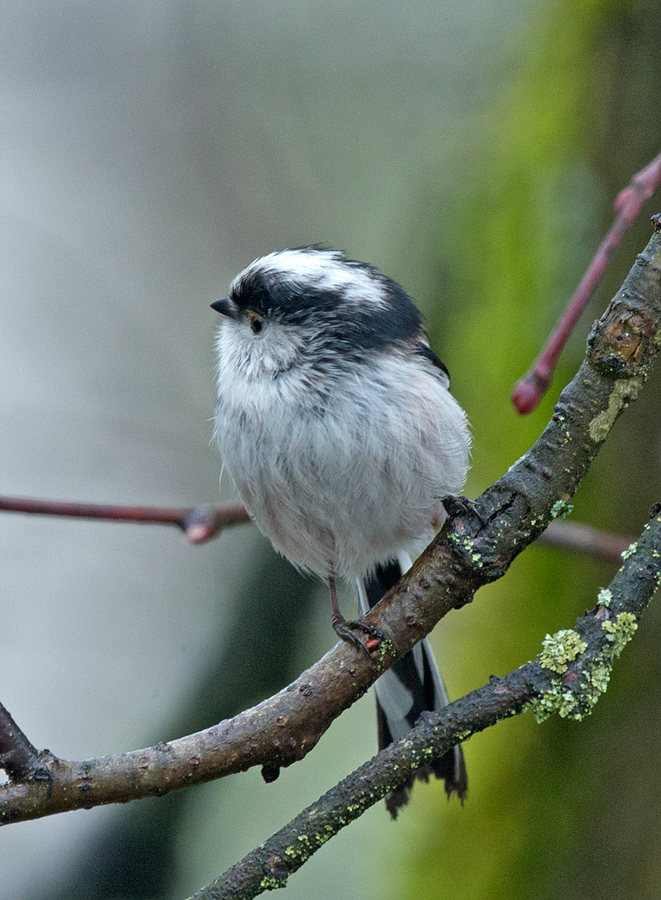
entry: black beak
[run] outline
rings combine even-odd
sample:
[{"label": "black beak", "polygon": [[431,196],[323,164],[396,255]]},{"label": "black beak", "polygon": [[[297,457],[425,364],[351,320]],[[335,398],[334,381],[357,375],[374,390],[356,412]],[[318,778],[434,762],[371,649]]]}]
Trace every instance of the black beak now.
[{"label": "black beak", "polygon": [[232,318],[237,318],[237,310],[235,304],[227,298],[223,298],[215,301],[211,304],[211,308],[222,315]]}]

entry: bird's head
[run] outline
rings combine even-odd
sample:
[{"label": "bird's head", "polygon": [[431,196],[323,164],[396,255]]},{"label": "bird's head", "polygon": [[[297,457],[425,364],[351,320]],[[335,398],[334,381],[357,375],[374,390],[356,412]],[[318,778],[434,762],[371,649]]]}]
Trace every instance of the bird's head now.
[{"label": "bird's head", "polygon": [[223,343],[229,341],[251,357],[261,359],[267,370],[282,371],[301,361],[340,364],[344,360],[367,360],[398,345],[402,346],[423,335],[421,315],[402,287],[367,264],[348,259],[338,251],[313,246],[275,252],[255,260],[232,281],[228,296],[210,305],[224,317],[219,342],[221,353]]}]

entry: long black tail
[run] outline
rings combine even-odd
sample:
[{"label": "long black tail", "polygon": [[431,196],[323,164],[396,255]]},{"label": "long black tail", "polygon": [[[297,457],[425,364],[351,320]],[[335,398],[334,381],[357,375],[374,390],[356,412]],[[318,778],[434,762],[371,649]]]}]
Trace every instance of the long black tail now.
[{"label": "long black tail", "polygon": [[[405,656],[384,673],[375,684],[377,709],[379,750],[404,736],[415,724],[423,710],[439,711],[450,702],[428,641],[424,639]],[[415,777],[427,782],[431,774],[444,779],[448,797],[455,793],[463,800],[467,792],[467,775],[461,746],[457,745],[439,759],[418,769]],[[402,574],[402,559],[377,568],[374,575],[359,586],[360,603],[363,612],[377,603],[386,592],[398,582]],[[414,779],[412,778],[388,794],[385,799],[386,806],[392,817],[396,818],[399,808],[408,802]]]}]

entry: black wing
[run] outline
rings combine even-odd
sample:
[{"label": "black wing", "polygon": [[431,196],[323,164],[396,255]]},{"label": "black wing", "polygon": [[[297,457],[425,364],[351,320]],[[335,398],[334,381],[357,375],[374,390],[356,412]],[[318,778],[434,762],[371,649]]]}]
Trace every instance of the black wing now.
[{"label": "black wing", "polygon": [[421,356],[427,359],[447,377],[449,384],[450,377],[450,373],[445,365],[427,343],[420,341],[415,346],[415,351]]}]

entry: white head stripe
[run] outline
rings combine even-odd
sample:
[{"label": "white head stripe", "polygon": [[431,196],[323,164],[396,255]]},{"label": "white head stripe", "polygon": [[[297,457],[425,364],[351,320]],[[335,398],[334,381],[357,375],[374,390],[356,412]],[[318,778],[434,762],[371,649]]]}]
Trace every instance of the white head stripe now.
[{"label": "white head stripe", "polygon": [[382,282],[373,273],[356,265],[350,265],[338,251],[328,250],[285,250],[275,252],[255,260],[233,280],[230,291],[240,286],[243,278],[259,271],[276,273],[280,273],[287,281],[299,284],[303,287],[310,285],[321,290],[331,290],[340,292],[345,299],[358,303],[367,303],[383,308],[387,307]]}]

